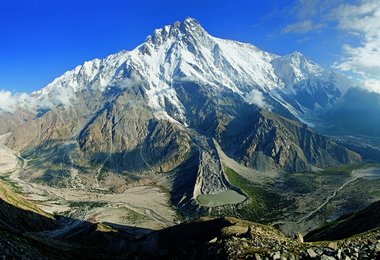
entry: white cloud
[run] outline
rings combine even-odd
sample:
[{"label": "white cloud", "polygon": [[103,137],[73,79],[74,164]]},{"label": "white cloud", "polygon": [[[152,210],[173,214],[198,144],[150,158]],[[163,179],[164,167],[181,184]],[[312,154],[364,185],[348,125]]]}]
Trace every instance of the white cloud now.
[{"label": "white cloud", "polygon": [[12,93],[9,91],[0,90],[0,109],[7,112],[12,112],[17,106],[17,99],[13,97]]},{"label": "white cloud", "polygon": [[245,100],[250,104],[254,104],[261,108],[270,109],[272,108],[265,102],[265,99],[262,92],[258,90],[254,89],[252,91],[245,96]]},{"label": "white cloud", "polygon": [[363,83],[363,87],[371,91],[372,91],[380,93],[380,82],[379,78],[375,79],[370,78],[366,78]]},{"label": "white cloud", "polygon": [[143,85],[147,83],[143,83],[145,82],[139,79],[137,79],[134,77],[131,78],[127,78],[123,79],[119,84],[119,87],[124,88],[129,88],[133,86]]},{"label": "white cloud", "polygon": [[328,15],[328,10],[330,10],[340,5],[340,4],[345,2],[347,0],[298,0],[293,9],[291,12],[294,16],[298,17],[299,20],[310,19],[318,18],[318,20],[325,20],[326,15]]},{"label": "white cloud", "polygon": [[364,0],[357,4],[343,4],[339,6],[331,12],[331,17],[336,17],[338,26],[340,30],[350,33],[359,37],[360,41],[359,46],[354,46],[347,44],[343,45],[344,56],[341,61],[335,64],[335,67],[343,71],[350,71],[362,78],[364,87],[374,91],[380,92],[380,9],[380,0]]},{"label": "white cloud", "polygon": [[299,34],[307,33],[312,31],[316,31],[324,27],[325,25],[321,23],[314,23],[313,21],[309,20],[304,20],[302,21],[287,25],[282,31],[284,33],[301,33]]},{"label": "white cloud", "polygon": [[0,112],[3,111],[11,113],[19,109],[25,109],[33,111],[39,109],[51,109],[59,105],[67,106],[71,106],[73,101],[75,100],[75,94],[73,90],[68,88],[56,88],[46,96],[38,97],[25,93],[12,93],[11,91],[1,90],[0,88]]},{"label": "white cloud", "polygon": [[75,94],[73,88],[65,87],[57,87],[52,89],[45,101],[45,104],[38,104],[39,106],[44,105],[45,107],[52,108],[59,105],[67,106],[71,106],[72,102],[75,98]]},{"label": "white cloud", "polygon": [[[380,92],[380,0],[356,0],[349,2],[341,0],[298,0],[293,12],[298,19],[298,22],[289,25],[282,30],[286,32],[297,32],[297,27],[299,32],[307,32],[311,30],[313,24],[327,24],[340,32],[355,37],[359,44],[347,43],[342,44],[342,56],[340,60],[335,63],[333,67],[346,72],[356,75],[362,82],[362,86],[372,91]],[[305,21],[311,21],[307,24]]]},{"label": "white cloud", "polygon": [[35,104],[35,100],[25,93],[13,93],[9,91],[4,90],[0,90],[0,110],[11,113],[15,111],[18,108],[22,108],[27,109],[32,108]]}]

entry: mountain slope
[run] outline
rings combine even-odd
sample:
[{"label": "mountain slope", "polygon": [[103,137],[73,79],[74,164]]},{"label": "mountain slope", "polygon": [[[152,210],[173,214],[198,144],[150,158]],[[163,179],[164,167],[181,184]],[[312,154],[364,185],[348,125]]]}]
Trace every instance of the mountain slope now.
[{"label": "mountain slope", "polygon": [[379,228],[380,226],[380,201],[378,201],[373,203],[367,207],[355,213],[345,215],[339,218],[334,222],[326,226],[319,229],[313,231],[306,235],[305,238],[308,241],[331,240],[336,240],[345,238]]},{"label": "mountain slope", "polygon": [[[353,132],[354,134],[368,136],[380,137],[380,127],[378,123],[380,119],[380,94],[374,92],[370,92],[363,89],[354,88],[347,91],[347,92],[336,106],[332,107],[324,113],[323,118],[330,122],[334,122],[327,131],[331,133],[348,133]],[[331,129],[331,126],[335,126],[335,128]]]},{"label": "mountain slope", "polygon": [[14,192],[1,182],[0,183],[0,228],[17,232],[32,231],[39,231],[56,228],[58,225],[54,217],[44,212],[35,205],[27,200],[14,193]]},{"label": "mountain slope", "polygon": [[223,149],[234,158],[246,165],[262,171],[270,170],[270,167],[276,171],[297,172],[308,170],[316,170],[316,168],[325,168],[334,165],[345,164],[349,164],[361,161],[361,156],[356,153],[313,131],[305,125],[299,123],[276,115],[266,111],[262,111],[256,115],[256,119],[246,123],[245,127],[240,127],[245,119],[243,118],[237,118],[229,124],[227,126],[221,137],[221,144]]}]

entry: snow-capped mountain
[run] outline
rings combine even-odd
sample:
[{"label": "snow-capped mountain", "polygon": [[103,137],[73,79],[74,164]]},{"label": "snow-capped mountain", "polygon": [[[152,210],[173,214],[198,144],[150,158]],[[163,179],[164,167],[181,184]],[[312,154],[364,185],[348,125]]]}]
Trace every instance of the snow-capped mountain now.
[{"label": "snow-capped mountain", "polygon": [[303,123],[314,124],[319,116],[339,102],[352,84],[343,77],[318,65],[297,52],[282,57],[261,50],[250,44],[217,38],[208,34],[195,19],[188,18],[184,21],[158,29],[141,44],[131,51],[122,51],[104,58],[86,62],[56,79],[47,86],[31,95],[35,109],[9,129],[12,133],[7,140],[7,145],[31,161],[27,166],[30,174],[24,176],[29,182],[37,181],[51,186],[62,185],[79,189],[87,188],[116,190],[129,185],[137,180],[154,181],[163,177],[170,190],[173,204],[179,208],[191,205],[199,209],[198,197],[205,194],[217,194],[233,188],[225,176],[224,167],[226,161],[243,170],[251,178],[274,178],[285,172],[311,171],[331,166],[359,162],[365,159],[364,155],[316,132]]},{"label": "snow-capped mountain", "polygon": [[[104,59],[97,59],[86,62],[56,79],[47,86],[34,94],[41,100],[46,100],[48,96],[68,96],[72,99],[72,94],[88,89],[103,91],[110,86],[128,87],[128,85],[138,82],[144,85],[150,107],[156,111],[156,116],[166,118],[186,124],[185,108],[178,98],[175,86],[176,82],[194,81],[202,85],[206,85],[210,92],[217,93],[228,91],[242,96],[246,102],[255,104],[268,109],[272,108],[271,102],[279,102],[295,116],[302,120],[306,110],[321,107],[327,104],[325,100],[311,100],[312,104],[307,104],[306,108],[297,100],[307,93],[311,95],[316,92],[321,96],[325,91],[327,98],[337,100],[343,93],[342,89],[347,87],[336,83],[341,77],[324,69],[297,52],[282,57],[263,51],[252,45],[214,37],[208,34],[195,19],[188,18],[183,22],[177,22],[157,30],[140,45],[131,51],[123,51],[109,56]],[[175,115],[170,115],[166,108],[169,104],[172,109],[176,111]],[[329,83],[328,88],[324,88],[325,82]]]},{"label": "snow-capped mountain", "polygon": [[[101,219],[104,224],[110,220],[125,227],[130,220],[135,228],[144,222],[150,230],[172,224],[176,218],[174,213],[178,212],[187,219],[195,219],[205,215],[215,216],[230,215],[281,225],[290,233],[296,225],[305,230],[333,214],[341,211],[352,196],[342,200],[342,195],[349,194],[355,187],[351,186],[320,212],[306,210],[305,205],[315,199],[313,206],[319,211],[323,193],[330,192],[336,194],[337,186],[352,183],[353,177],[342,172],[364,162],[379,162],[380,150],[375,147],[375,142],[365,145],[362,138],[353,139],[348,136],[341,139],[321,134],[320,129],[326,125],[335,134],[338,127],[359,132],[370,129],[372,135],[380,134],[380,97],[356,89],[350,80],[313,62],[298,52],[283,56],[268,53],[250,44],[217,38],[208,34],[195,19],[188,18],[157,30],[135,49],[114,54],[102,59],[88,61],[56,79],[44,88],[29,95],[20,95],[9,110],[0,111],[1,152],[12,159],[5,164],[10,180],[21,184],[20,189],[55,215],[57,209],[65,216],[59,229],[45,232],[50,236],[74,237],[76,242],[83,232],[85,238],[93,239],[93,222]],[[367,185],[367,179],[362,179],[363,183],[369,187],[368,194],[360,193],[361,200],[354,204],[371,199],[376,186]],[[333,172],[330,167],[336,167],[338,174],[311,174],[326,168]],[[114,233],[125,245],[124,235],[119,232],[109,232],[108,226],[105,233]],[[116,240],[110,239],[110,250],[114,250]],[[11,173],[8,168],[16,164],[16,160],[21,161]],[[145,230],[133,228],[140,236]],[[152,204],[163,205],[151,210]],[[95,239],[100,230],[95,226]],[[155,196],[166,197],[155,201]],[[83,231],[77,226],[83,224]],[[375,116],[368,116],[374,111]]]},{"label": "snow-capped mountain", "polygon": [[296,51],[288,55],[283,56],[276,59],[271,62],[277,76],[280,80],[282,86],[291,86],[312,76],[318,76],[322,74],[324,70],[321,66],[315,63],[308,59],[300,53]]},{"label": "snow-capped mountain", "polygon": [[[189,18],[182,23],[178,21],[172,25],[154,31],[153,36],[148,36],[145,42],[131,51],[123,51],[101,60],[97,59],[87,62],[53,81],[47,87],[35,93],[45,94],[58,87],[72,88],[75,92],[89,86],[103,89],[112,84],[119,84],[122,79],[134,77],[138,80],[145,80],[153,88],[160,90],[167,87],[175,80],[190,78],[195,78],[199,81],[218,87],[222,86],[232,89],[239,94],[249,85],[257,85],[266,90],[276,87],[278,80],[270,63],[279,56],[262,51],[252,45],[226,40],[219,39],[211,36],[204,30],[196,20]],[[139,70],[138,75],[129,75],[132,69]]]}]

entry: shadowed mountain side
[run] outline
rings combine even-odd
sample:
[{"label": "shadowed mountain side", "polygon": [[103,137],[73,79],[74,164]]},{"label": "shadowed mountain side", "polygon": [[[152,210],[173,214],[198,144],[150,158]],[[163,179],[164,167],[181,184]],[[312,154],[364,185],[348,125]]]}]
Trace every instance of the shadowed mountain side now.
[{"label": "shadowed mountain side", "polygon": [[0,229],[0,255],[5,259],[69,259],[75,255],[70,253],[75,247],[69,244],[63,242],[57,241],[53,241],[48,239],[42,238],[25,233],[22,234]]},{"label": "shadowed mountain side", "polygon": [[171,201],[173,205],[177,208],[179,212],[191,219],[195,216],[198,216],[197,210],[199,210],[199,205],[193,201],[194,188],[196,184],[197,177],[199,165],[199,152],[193,152],[191,156],[178,167],[177,169],[170,173],[170,178],[172,183],[171,192]]},{"label": "shadowed mountain side", "polygon": [[[111,255],[120,254],[126,251],[129,241],[136,240],[132,234],[141,234],[151,232],[150,230],[133,227],[127,227],[110,224],[91,223],[86,221],[78,220],[66,217],[56,216],[55,217],[45,212],[29,201],[21,197],[10,189],[0,181],[0,255],[17,259],[21,257],[26,256],[32,259],[50,258],[59,259],[68,259],[74,257],[84,257],[85,259],[106,258]],[[92,249],[86,250],[82,247],[88,247]]]},{"label": "shadowed mountain side", "polygon": [[11,191],[0,182],[0,254],[7,259],[19,259],[23,258],[36,259],[68,259],[71,251],[75,249],[74,245],[52,240],[35,235],[35,232],[39,232],[59,228],[59,223],[54,217],[44,212],[32,203],[20,197]]},{"label": "shadowed mountain side", "polygon": [[[341,240],[332,245],[327,242],[309,243],[302,243],[298,240],[289,238],[273,227],[228,217],[214,219],[204,218],[193,222],[181,224],[161,230],[151,232],[149,230],[134,230],[140,232],[150,232],[138,238],[129,233],[133,227],[127,227],[106,223],[105,224],[70,219],[79,223],[71,228],[63,226],[51,231],[39,232],[38,235],[24,231],[22,233],[9,230],[4,230],[0,224],[0,254],[6,258],[15,259],[25,258],[36,259],[147,259],[230,259],[266,257],[270,259],[279,254],[287,258],[293,259],[297,257],[309,259],[318,251],[320,255],[337,256],[342,255],[353,256],[351,248],[359,249],[372,259],[378,259],[380,253],[375,249],[376,245],[362,243],[363,239],[368,239],[372,241],[380,236],[380,232],[375,230],[362,237],[353,238],[349,240]],[[8,210],[20,210],[10,204]],[[40,217],[35,217],[35,222],[40,221]],[[50,236],[54,234],[61,234],[54,238]],[[279,253],[278,248],[285,249]],[[64,222],[59,217],[58,220]]]},{"label": "shadowed mountain side", "polygon": [[336,127],[325,131],[330,133],[335,134],[342,132],[345,133],[349,132],[364,136],[373,136],[380,137],[380,123],[379,125],[380,117],[380,93],[372,92],[359,88],[353,88],[348,91],[340,102],[335,106],[326,112],[322,117],[331,123],[329,127],[335,126]]},{"label": "shadowed mountain side", "polygon": [[9,231],[22,233],[25,231],[29,231],[33,232],[57,228],[58,224],[52,215],[46,213],[40,209],[35,205],[31,202],[21,197],[8,188],[7,186],[0,182],[0,226],[4,229]]},{"label": "shadowed mountain side", "polygon": [[[54,237],[55,240],[60,240],[87,248],[92,251],[87,256],[96,256],[96,258],[107,258],[113,256],[123,256],[129,254],[133,244],[137,241],[136,237],[140,237],[144,234],[151,233],[150,229],[129,226],[119,225],[111,223],[93,223],[86,221],[80,221],[78,225]],[[49,236],[49,231],[42,236]],[[77,255],[81,252],[74,251]],[[85,257],[88,254],[84,253]],[[50,234],[54,236],[54,233]]]},{"label": "shadowed mountain side", "polygon": [[161,230],[151,233],[140,239],[140,241],[136,243],[134,250],[131,250],[131,257],[144,259],[165,257],[166,259],[171,258],[200,259],[206,258],[203,254],[207,252],[206,246],[208,241],[209,241],[215,237],[221,236],[223,228],[233,226],[238,220],[234,221],[233,219],[221,218],[216,219],[201,219],[197,221],[189,223],[181,224]]},{"label": "shadowed mountain side", "polygon": [[[148,233],[152,230],[109,224],[92,223],[85,221],[77,220],[65,217],[50,218],[30,210],[25,210],[1,200],[0,201],[0,255],[12,259],[18,259],[27,257],[31,259],[71,259],[79,257],[83,259],[108,259],[111,257],[122,256],[128,253],[130,249],[130,243],[136,240],[133,234],[138,233]],[[66,222],[73,223],[79,223],[72,228],[65,226]],[[57,237],[53,234],[59,234]]]},{"label": "shadowed mountain side", "polygon": [[[23,210],[12,205],[1,201],[0,204],[1,209],[0,220],[0,255],[4,256],[11,259],[20,259],[26,257],[33,259],[71,259],[75,258],[90,259],[108,259],[111,257],[122,257],[129,254],[131,247],[131,243],[135,243],[136,239],[132,234],[136,233],[148,233],[152,231],[134,227],[119,226],[108,223],[107,224],[93,223],[72,219],[68,221],[80,223],[72,229],[69,228],[59,236],[52,238],[49,234],[59,233],[66,226],[59,226],[57,221],[52,220],[56,229],[52,229],[51,219],[30,211]],[[8,222],[10,217],[14,217],[13,222]]]},{"label": "shadowed mountain side", "polygon": [[305,241],[336,240],[346,238],[357,234],[366,232],[376,228],[380,228],[380,201],[376,201],[378,202],[373,203],[367,207],[355,213],[344,215],[339,218],[334,222],[326,226],[316,230],[312,231],[305,236]]},{"label": "shadowed mountain side", "polygon": [[[334,259],[344,259],[345,256],[352,258],[360,247],[359,256],[369,256],[369,259],[378,259],[379,253],[375,248],[376,246],[363,245],[361,241],[363,238],[348,240],[342,240],[332,244],[326,241],[321,241],[317,243],[303,243],[301,239],[289,238],[273,227],[229,217],[224,218],[210,219],[204,218],[194,222],[182,224],[154,232],[145,236],[131,246],[130,252],[127,256],[131,258],[144,259],[320,259],[331,259],[327,257],[334,257]],[[366,239],[375,239],[379,236],[379,232],[375,231],[367,235]],[[352,251],[354,247],[356,251]]]}]

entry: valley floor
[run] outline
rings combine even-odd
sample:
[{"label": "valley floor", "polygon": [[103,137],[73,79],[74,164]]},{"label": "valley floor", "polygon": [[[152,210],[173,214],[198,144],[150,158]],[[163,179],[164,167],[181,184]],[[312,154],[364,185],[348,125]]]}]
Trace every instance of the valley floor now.
[{"label": "valley floor", "polygon": [[18,163],[17,157],[13,154],[12,150],[7,147],[3,144],[5,140],[10,134],[9,132],[8,134],[2,135],[0,137],[0,171],[3,172],[11,171],[11,170],[15,169]]},{"label": "valley floor", "polygon": [[9,184],[26,198],[36,204],[43,210],[49,213],[54,214],[64,215],[77,220],[69,222],[64,228],[50,232],[48,236],[55,237],[69,231],[74,228],[83,221],[109,223],[120,226],[137,227],[135,231],[142,233],[163,228],[177,224],[179,222],[177,214],[170,204],[169,194],[159,187],[147,185],[127,188],[123,192],[117,193],[106,192],[99,190],[93,190],[66,188],[56,188],[45,185],[27,182],[21,179],[20,175],[27,164],[27,160],[17,155],[11,150],[3,145],[3,141],[7,136],[0,136],[0,177]]},{"label": "valley floor", "polygon": [[[266,223],[276,227],[288,235],[298,233],[305,234],[310,231],[326,224],[342,215],[362,208],[374,201],[380,199],[380,168],[364,165],[354,166],[344,166],[318,172],[287,174],[283,175],[263,174],[243,166],[227,156],[215,142],[216,148],[226,176],[233,186],[240,190],[238,201],[243,206],[230,212],[219,211],[219,207],[215,208],[218,214],[233,215],[246,219]],[[0,178],[24,197],[38,205],[41,209],[49,213],[70,217],[70,221],[65,222],[62,228],[44,233],[50,237],[58,237],[70,232],[83,222],[102,223],[130,229],[137,236],[181,223],[180,218],[170,202],[170,193],[163,188],[155,185],[144,184],[128,187],[121,191],[115,192],[99,189],[87,189],[76,184],[76,188],[54,187],[24,180],[22,176],[29,161],[3,145],[6,135],[2,135],[0,139]],[[207,203],[214,205],[213,197],[205,197]]]}]

